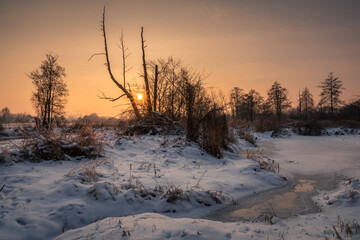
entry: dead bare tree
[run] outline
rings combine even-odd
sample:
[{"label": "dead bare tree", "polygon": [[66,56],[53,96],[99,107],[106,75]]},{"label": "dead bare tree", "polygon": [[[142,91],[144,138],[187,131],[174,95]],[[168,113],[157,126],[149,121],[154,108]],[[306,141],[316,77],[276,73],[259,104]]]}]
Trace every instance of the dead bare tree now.
[{"label": "dead bare tree", "polygon": [[143,37],[143,27],[141,27],[141,39],[142,53],[142,57],[144,73],[144,78],[146,94],[146,102],[148,114],[151,115],[152,109],[151,99],[150,94],[150,90],[148,78],[147,71],[145,55],[145,50],[146,46],[145,45],[145,41]]},{"label": "dead bare tree", "polygon": [[130,69],[126,69],[125,60],[128,55],[126,55],[126,49],[124,45],[123,38],[123,33],[121,43],[123,55],[123,75],[124,85],[123,85],[116,80],[113,74],[111,69],[108,50],[106,34],[105,21],[105,8],[104,6],[103,12],[101,28],[103,34],[104,42],[104,48],[105,52],[103,53],[94,54],[89,60],[95,55],[105,55],[106,59],[106,66],[111,79],[115,84],[117,87],[121,89],[124,94],[117,98],[111,98],[111,101],[115,101],[119,99],[123,96],[126,96],[129,100],[133,109],[135,115],[137,119],[141,118],[141,116],[137,106],[137,104],[134,97],[125,87],[125,73]]},{"label": "dead bare tree", "polygon": [[132,68],[133,67],[127,68],[126,65],[126,58],[130,56],[131,54],[132,53],[127,53],[128,48],[125,46],[124,41],[124,37],[123,30],[121,30],[120,45],[118,45],[122,52],[123,66],[123,85],[125,89],[126,87],[126,72],[130,71]]},{"label": "dead bare tree", "polygon": [[157,105],[157,90],[158,86],[157,88],[158,80],[158,65],[155,65],[155,70],[154,85],[154,100],[153,98],[154,102],[154,111],[156,111]]}]

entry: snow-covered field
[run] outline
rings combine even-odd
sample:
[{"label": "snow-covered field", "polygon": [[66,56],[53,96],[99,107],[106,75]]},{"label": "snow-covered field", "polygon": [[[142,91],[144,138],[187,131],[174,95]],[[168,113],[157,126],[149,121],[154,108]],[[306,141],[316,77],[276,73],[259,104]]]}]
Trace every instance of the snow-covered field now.
[{"label": "snow-covered field", "polygon": [[[0,239],[85,239],[291,239],[332,239],[334,232],[332,225],[336,225],[338,215],[345,221],[360,220],[360,200],[356,192],[360,185],[358,181],[343,180],[336,190],[320,192],[314,199],[323,211],[319,213],[283,219],[274,218],[274,225],[263,222],[242,221],[226,223],[201,219],[206,215],[246,195],[287,184],[282,178],[257,166],[256,162],[236,153],[225,152],[223,159],[213,158],[199,149],[197,145],[187,142],[180,136],[147,136],[123,138],[118,141],[110,134],[107,141],[105,157],[94,160],[83,159],[70,161],[31,163],[25,162],[0,166]],[[266,138],[260,142],[269,156],[280,162],[281,174],[288,176],[295,174],[336,173],[353,177],[359,177],[360,155],[360,135],[347,136],[305,137],[296,136],[278,139]],[[239,151],[247,147],[243,141],[232,147]],[[349,195],[351,191],[355,194],[353,200]],[[353,239],[359,239],[359,235],[353,235]],[[346,239],[345,234],[340,232],[341,236]]]}]

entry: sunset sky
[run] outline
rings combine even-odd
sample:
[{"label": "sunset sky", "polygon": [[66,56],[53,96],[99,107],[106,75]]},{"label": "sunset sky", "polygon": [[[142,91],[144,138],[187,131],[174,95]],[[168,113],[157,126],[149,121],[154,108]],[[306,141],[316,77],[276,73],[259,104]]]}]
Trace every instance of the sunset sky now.
[{"label": "sunset sky", "polygon": [[234,86],[248,90],[252,88],[257,90],[264,96],[274,81],[280,81],[284,87],[288,88],[292,102],[296,104],[296,96],[299,90],[307,86],[313,94],[317,104],[320,89],[315,87],[332,72],[342,80],[345,88],[343,99],[349,101],[360,96],[360,0],[304,0],[300,1],[290,0],[178,0],[151,1],[111,0],[106,1],[84,0],[0,0],[0,108],[9,107],[12,113],[25,112],[34,114],[30,99],[33,88],[31,81],[25,74],[37,69],[47,53],[59,54],[59,64],[65,68],[70,95],[66,110],[67,114],[78,116],[95,112],[106,116],[116,116],[121,110],[117,105],[125,102],[111,103],[97,97],[100,91],[117,98],[121,93],[111,81],[103,64],[105,60],[103,56],[97,56],[88,62],[90,55],[103,51],[103,42],[100,27],[103,6],[106,5],[106,24],[113,70],[120,79],[121,70],[121,52],[117,46],[122,28],[125,35],[125,42],[131,54],[126,65],[134,67],[128,74],[128,81],[140,81],[141,64],[140,39],[140,27],[144,25],[144,35],[147,42],[146,54],[148,60],[173,56],[180,59],[192,68],[208,73],[207,86],[220,89],[227,95]]}]

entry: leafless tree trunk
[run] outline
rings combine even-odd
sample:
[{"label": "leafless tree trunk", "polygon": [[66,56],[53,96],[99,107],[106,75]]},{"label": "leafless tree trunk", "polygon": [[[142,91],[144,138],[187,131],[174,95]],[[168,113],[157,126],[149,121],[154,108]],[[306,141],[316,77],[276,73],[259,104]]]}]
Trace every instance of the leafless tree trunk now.
[{"label": "leafless tree trunk", "polygon": [[143,27],[141,27],[141,35],[142,53],[142,57],[144,73],[144,79],[146,91],[146,99],[148,114],[151,115],[152,109],[151,99],[150,95],[150,91],[148,78],[146,65],[145,54],[145,41],[143,38]]},{"label": "leafless tree trunk", "polygon": [[157,105],[157,91],[158,75],[158,65],[155,65],[155,72],[154,87],[154,100],[153,98],[154,104],[154,111],[156,111]]},{"label": "leafless tree trunk", "polygon": [[298,95],[298,110],[299,116],[301,119],[302,115],[302,97],[300,93],[300,89]]},{"label": "leafless tree trunk", "polygon": [[[112,73],[110,63],[107,45],[106,33],[105,24],[105,8],[104,6],[103,14],[102,25],[102,29],[104,40],[104,44],[106,60],[106,64],[111,80],[115,83],[118,88],[120,88],[130,101],[135,114],[136,118],[141,118],[141,116],[134,98],[129,91],[126,90],[125,85],[124,86],[117,81]],[[125,74],[124,76],[124,84],[125,82]]]}]

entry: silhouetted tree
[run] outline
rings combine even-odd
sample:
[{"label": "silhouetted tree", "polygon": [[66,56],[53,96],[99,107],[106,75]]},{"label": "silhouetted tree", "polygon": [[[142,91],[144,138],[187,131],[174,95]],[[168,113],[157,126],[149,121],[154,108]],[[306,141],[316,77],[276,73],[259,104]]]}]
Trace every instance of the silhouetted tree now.
[{"label": "silhouetted tree", "polygon": [[67,85],[63,78],[66,77],[65,69],[57,63],[58,56],[54,56],[50,54],[46,54],[46,58],[41,64],[40,68],[32,72],[28,75],[35,87],[35,90],[32,94],[31,101],[41,122],[41,125],[45,127],[49,127],[51,123],[53,123],[55,117],[60,117],[64,114],[63,110],[65,105],[67,101],[68,92]]},{"label": "silhouetted tree", "polygon": [[235,87],[231,90],[230,95],[230,104],[232,116],[235,119],[241,119],[242,111],[242,105],[244,96],[243,89],[242,89],[238,87]]},{"label": "silhouetted tree", "polygon": [[[104,42],[104,53],[100,53],[92,55],[105,55],[106,59],[106,66],[111,79],[115,84],[117,87],[121,89],[124,94],[116,98],[108,98],[104,96],[104,98],[108,99],[112,101],[115,101],[119,99],[124,96],[126,96],[129,100],[133,109],[134,113],[137,118],[141,118],[141,116],[137,106],[137,104],[134,97],[131,93],[131,92],[126,89],[125,85],[123,85],[118,81],[117,81],[112,72],[109,57],[107,42],[106,34],[105,21],[105,8],[104,6],[103,12],[101,29],[103,34]],[[125,84],[125,74],[127,70],[125,65],[124,62],[123,63],[123,79]],[[124,61],[126,57],[125,52],[126,48],[122,45],[123,56],[123,60]],[[123,39],[121,42],[123,43]]]},{"label": "silhouetted tree", "polygon": [[282,116],[283,111],[290,107],[290,101],[289,101],[287,96],[288,92],[286,88],[282,87],[281,84],[276,81],[268,92],[268,100],[275,112],[279,120]]},{"label": "silhouetted tree", "polygon": [[360,121],[360,100],[358,97],[358,99],[351,102],[352,103],[347,104],[340,109],[339,114],[341,119],[350,120]]},{"label": "silhouetted tree", "polygon": [[244,94],[243,99],[242,108],[244,109],[243,112],[245,113],[246,119],[251,121],[252,122],[255,118],[255,117],[260,111],[260,107],[263,101],[263,97],[258,92],[253,89],[251,89],[248,93]]},{"label": "silhouetted tree", "polygon": [[300,111],[301,117],[303,114],[303,117],[307,120],[309,116],[310,111],[313,109],[314,105],[313,95],[312,95],[307,87],[305,87],[301,93],[300,95],[299,104],[300,109],[302,109],[302,114]]},{"label": "silhouetted tree", "polygon": [[196,72],[192,72],[187,69],[182,69],[179,83],[182,87],[179,87],[179,91],[183,98],[184,104],[184,114],[186,117],[186,127],[187,139],[194,141],[196,141],[198,136],[198,132],[200,124],[204,119],[203,119],[209,110],[210,107],[209,100],[206,96],[206,92],[203,86],[203,74]]},{"label": "silhouetted tree", "polygon": [[[184,87],[183,70],[190,72],[190,70],[183,66],[180,60],[169,57],[167,60],[161,58],[149,62],[149,69],[151,74],[149,76],[149,82],[152,90],[151,95],[154,102],[156,99],[156,110],[173,120],[178,120],[185,115],[185,99],[184,94],[180,94]],[[155,83],[156,77],[157,75],[157,82],[156,93],[155,90]],[[158,71],[156,75],[156,72],[156,66],[158,66]]]},{"label": "silhouetted tree", "polygon": [[329,76],[322,82],[321,83],[318,87],[322,89],[322,91],[320,94],[321,99],[320,100],[322,106],[328,106],[330,111],[330,115],[333,116],[334,112],[339,105],[343,103],[344,102],[340,100],[340,95],[342,94],[342,90],[344,89],[342,86],[342,81],[338,78],[340,77],[334,77],[333,72],[330,72]]},{"label": "silhouetted tree", "polygon": [[8,107],[6,107],[2,109],[0,113],[0,123],[6,123],[8,122],[11,115],[10,111]]},{"label": "silhouetted tree", "polygon": [[146,103],[148,114],[149,115],[151,115],[152,109],[151,99],[150,92],[149,82],[148,78],[146,62],[145,55],[145,50],[146,46],[145,45],[145,41],[143,37],[143,27],[141,27],[141,39],[142,53],[142,57],[144,74],[143,74],[145,86],[145,93]]}]

